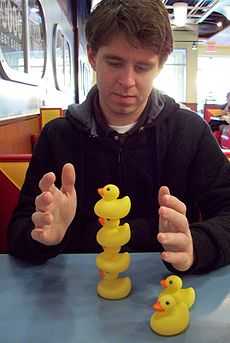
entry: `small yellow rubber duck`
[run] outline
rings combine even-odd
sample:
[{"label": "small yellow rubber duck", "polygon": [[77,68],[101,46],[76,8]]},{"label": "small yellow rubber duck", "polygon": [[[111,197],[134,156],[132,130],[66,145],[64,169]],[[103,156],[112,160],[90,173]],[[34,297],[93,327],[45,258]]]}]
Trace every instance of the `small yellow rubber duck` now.
[{"label": "small yellow rubber duck", "polygon": [[96,265],[98,269],[104,271],[108,273],[120,273],[126,271],[129,267],[131,260],[130,254],[128,252],[120,253],[113,254],[112,256],[107,252],[107,248],[105,248],[104,252],[101,253],[96,256]]},{"label": "small yellow rubber duck", "polygon": [[96,191],[101,195],[102,199],[101,199],[96,203],[94,207],[94,211],[98,217],[114,219],[121,218],[125,217],[129,212],[131,207],[131,203],[130,198],[126,196],[120,199],[116,199],[118,198],[120,193],[119,189],[116,185],[110,184],[108,184],[102,188],[100,188]]},{"label": "small yellow rubber duck", "polygon": [[152,306],[156,312],[151,316],[150,322],[150,326],[153,331],[160,335],[165,336],[171,336],[179,334],[184,331],[188,327],[190,319],[190,314],[187,305],[183,302],[177,303],[173,296],[169,295],[166,295],[159,298],[157,302]]},{"label": "small yellow rubber duck", "polygon": [[106,299],[114,300],[118,300],[127,297],[131,291],[132,286],[131,281],[129,277],[119,277],[118,279],[118,274],[116,273],[107,273],[103,271],[100,271],[100,273],[102,280],[98,283],[97,288],[97,293],[102,297]]},{"label": "small yellow rubber duck", "polygon": [[196,296],[195,291],[192,287],[182,289],[183,284],[182,280],[179,276],[175,275],[171,275],[165,279],[161,280],[160,283],[165,289],[160,293],[159,297],[161,297],[165,295],[172,295],[175,299],[177,303],[182,302],[183,302],[187,305],[189,310],[191,308],[195,301]]},{"label": "small yellow rubber duck", "polygon": [[101,246],[106,247],[119,247],[124,245],[130,240],[131,236],[130,227],[128,223],[122,224],[124,225],[119,225],[120,223],[120,219],[99,218],[99,222],[102,226],[102,227],[98,232],[96,237],[97,241]]}]

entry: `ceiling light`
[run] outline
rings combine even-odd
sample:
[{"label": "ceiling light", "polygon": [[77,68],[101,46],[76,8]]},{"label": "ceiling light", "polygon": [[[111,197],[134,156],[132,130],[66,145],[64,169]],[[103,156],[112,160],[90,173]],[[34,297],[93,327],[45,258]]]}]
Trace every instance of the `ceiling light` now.
[{"label": "ceiling light", "polygon": [[184,2],[177,2],[173,4],[174,22],[175,25],[181,27],[185,25],[187,20],[187,10],[188,4]]}]

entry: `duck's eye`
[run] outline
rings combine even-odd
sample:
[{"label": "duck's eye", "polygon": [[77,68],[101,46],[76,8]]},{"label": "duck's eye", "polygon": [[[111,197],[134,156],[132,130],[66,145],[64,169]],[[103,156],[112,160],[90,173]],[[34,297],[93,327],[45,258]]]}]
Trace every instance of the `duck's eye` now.
[{"label": "duck's eye", "polygon": [[171,280],[170,279],[169,284],[173,284],[173,281]]},{"label": "duck's eye", "polygon": [[106,187],[108,188],[105,190],[110,191],[110,187]]},{"label": "duck's eye", "polygon": [[107,221],[110,221],[109,217],[108,219],[107,217]]},{"label": "duck's eye", "polygon": [[169,301],[165,301],[167,302],[165,303],[167,306],[171,304],[170,303]]}]

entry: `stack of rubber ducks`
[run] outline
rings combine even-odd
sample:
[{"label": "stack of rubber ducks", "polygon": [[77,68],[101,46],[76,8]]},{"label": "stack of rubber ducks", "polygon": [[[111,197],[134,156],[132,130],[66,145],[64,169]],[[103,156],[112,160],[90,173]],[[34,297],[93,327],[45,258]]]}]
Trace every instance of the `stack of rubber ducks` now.
[{"label": "stack of rubber ducks", "polygon": [[127,223],[120,225],[120,219],[125,217],[129,213],[131,206],[130,198],[128,196],[118,199],[120,192],[118,187],[112,184],[108,184],[102,188],[98,189],[98,193],[102,198],[95,204],[94,209],[95,214],[99,217],[99,222],[102,226],[99,230],[96,237],[97,241],[103,248],[103,252],[97,255],[96,260],[96,264],[100,272],[101,279],[97,286],[97,293],[102,297],[108,299],[120,299],[126,297],[130,292],[132,287],[130,277],[119,277],[119,273],[123,272],[128,269],[130,262],[130,256],[128,252],[120,253],[121,247],[129,241],[131,236],[129,224]]},{"label": "stack of rubber ducks", "polygon": [[155,311],[151,317],[150,322],[150,326],[153,331],[160,335],[167,336],[171,336],[179,334],[187,329],[190,321],[190,310],[195,301],[196,296],[195,291],[192,287],[182,289],[183,284],[182,279],[176,275],[172,275],[160,281],[161,285],[165,289],[160,292],[157,302],[153,306]]}]

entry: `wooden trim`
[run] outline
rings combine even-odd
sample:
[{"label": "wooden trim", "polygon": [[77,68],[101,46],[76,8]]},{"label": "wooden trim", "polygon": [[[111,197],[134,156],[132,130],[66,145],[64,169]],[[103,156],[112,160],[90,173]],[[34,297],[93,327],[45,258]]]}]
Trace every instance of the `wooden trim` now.
[{"label": "wooden trim", "polygon": [[19,122],[23,120],[26,121],[24,120],[29,120],[34,118],[39,117],[39,113],[35,113],[37,114],[25,114],[17,116],[13,116],[6,118],[3,117],[3,119],[0,118],[0,126],[3,126]]},{"label": "wooden trim", "polygon": [[23,118],[22,117],[12,120],[6,121],[0,125],[0,154],[29,154],[32,152],[31,137],[40,133],[39,122],[39,116],[37,115],[27,116]]}]

